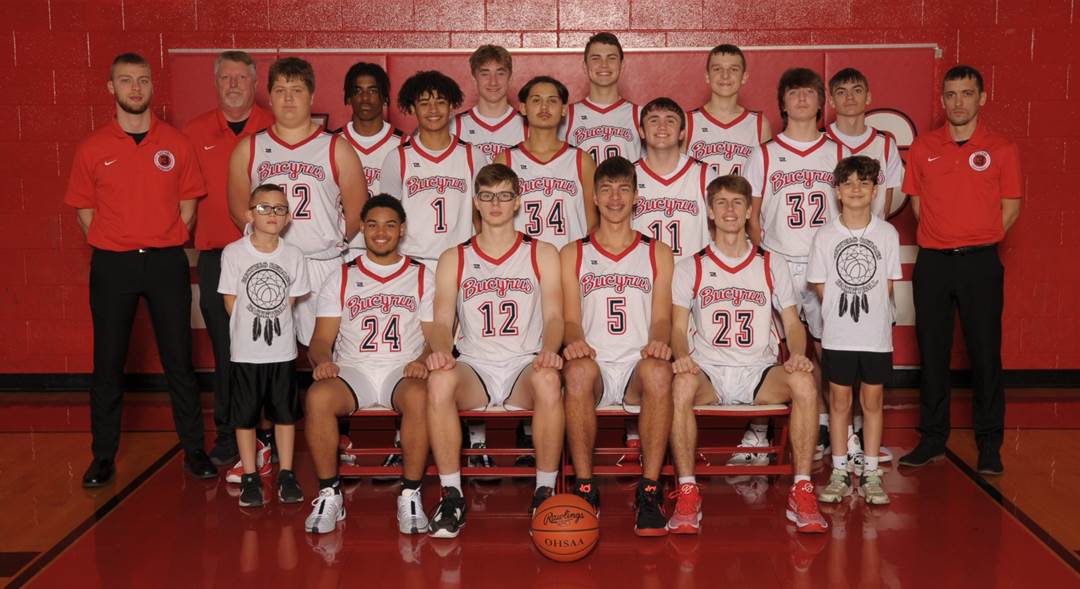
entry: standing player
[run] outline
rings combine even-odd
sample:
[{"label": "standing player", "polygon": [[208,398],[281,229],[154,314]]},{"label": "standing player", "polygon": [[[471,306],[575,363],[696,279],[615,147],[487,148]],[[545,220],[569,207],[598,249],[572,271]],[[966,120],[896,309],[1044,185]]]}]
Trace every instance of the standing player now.
[{"label": "standing player", "polygon": [[673,99],[663,97],[652,100],[641,109],[641,125],[647,148],[645,156],[635,164],[636,169],[638,198],[635,202],[632,225],[633,229],[669,245],[677,261],[698,251],[709,242],[708,221],[705,210],[705,189],[713,176],[705,164],[683,154],[680,146],[686,131],[685,113]]},{"label": "standing player", "polygon": [[711,91],[709,102],[687,115],[686,152],[692,157],[708,164],[715,175],[743,175],[752,150],[772,137],[772,132],[768,120],[761,112],[748,110],[739,103],[739,91],[748,79],[745,56],[738,46],[722,43],[711,50],[707,59],[705,80]]},{"label": "standing player", "polygon": [[218,106],[190,121],[183,131],[196,146],[196,154],[207,185],[207,196],[199,201],[194,243],[198,251],[199,305],[214,352],[215,364],[214,391],[214,418],[217,434],[210,458],[215,465],[222,466],[239,459],[235,436],[228,419],[229,397],[228,393],[230,357],[229,319],[222,296],[217,291],[221,267],[221,255],[225,246],[241,237],[241,233],[230,218],[227,194],[229,157],[237,143],[243,138],[267,127],[273,123],[273,115],[255,104],[256,74],[255,63],[247,53],[240,51],[225,51],[213,62]]},{"label": "standing player", "polygon": [[[457,411],[496,406],[532,410],[537,473],[532,509],[554,492],[564,431],[560,373],[563,363],[559,352],[563,335],[562,294],[558,252],[549,244],[535,240],[514,230],[513,217],[519,206],[517,176],[503,164],[485,165],[477,175],[475,204],[481,216],[481,231],[473,238],[441,255],[437,271],[435,322],[429,342],[432,351],[428,358],[428,431],[444,494],[431,520],[431,536],[443,538],[456,537],[466,520],[460,480],[460,430]],[[461,322],[457,345],[460,357],[452,356],[454,321]]]},{"label": "standing player", "polygon": [[396,409],[402,416],[403,475],[398,505],[398,528],[402,534],[426,532],[428,523],[420,497],[420,487],[428,449],[425,415],[427,349],[422,331],[430,326],[434,293],[434,275],[424,265],[400,254],[397,248],[406,231],[406,214],[399,200],[381,193],[366,201],[361,214],[366,253],[327,278],[318,301],[318,318],[310,349],[314,381],[306,396],[306,433],[321,491],[305,524],[305,531],[329,534],[346,515],[337,468],[337,420],[361,408],[377,406]]},{"label": "standing player", "polygon": [[599,496],[592,480],[592,457],[596,435],[596,407],[620,404],[641,405],[640,427],[643,452],[643,476],[637,488],[635,533],[642,536],[666,535],[666,521],[661,510],[663,499],[659,479],[671,425],[671,350],[669,346],[671,323],[671,280],[674,263],[670,248],[631,229],[630,218],[637,192],[634,166],[624,158],[613,156],[597,167],[596,196],[601,220],[596,232],[561,249],[564,292],[566,408],[567,431],[576,477],[574,492],[599,510]]},{"label": "standing player", "polygon": [[552,77],[540,76],[528,81],[519,92],[520,107],[529,124],[529,136],[522,142],[496,156],[495,162],[504,164],[514,170],[520,181],[521,210],[515,218],[515,228],[529,236],[550,243],[559,248],[569,242],[582,238],[596,226],[596,208],[592,197],[595,162],[589,154],[560,140],[557,133],[559,122],[566,111],[568,91],[562,83]]},{"label": "standing player", "polygon": [[[795,469],[795,483],[789,493],[786,516],[803,532],[824,532],[829,526],[819,511],[810,476],[815,437],[814,424],[818,394],[811,361],[806,356],[806,339],[797,314],[796,299],[787,265],[770,251],[759,252],[746,237],[746,222],[752,216],[750,184],[742,177],[729,175],[716,179],[708,186],[709,214],[715,225],[714,240],[706,248],[678,263],[673,281],[673,302],[672,351],[675,357],[673,390],[674,408],[671,442],[679,488],[677,503],[667,528],[674,533],[698,534],[702,517],[700,495],[694,474],[697,431],[693,407],[702,404],[792,404],[790,438]],[[790,359],[778,366],[779,338],[774,322],[774,310],[780,313],[787,336]],[[696,327],[692,352],[687,330],[691,317]]]},{"label": "standing player", "polygon": [[497,45],[481,45],[469,58],[470,71],[475,82],[478,98],[476,106],[458,114],[451,122],[451,134],[479,148],[489,163],[500,152],[518,144],[526,138],[525,119],[509,104],[508,96],[512,72],[512,57],[506,49]]},{"label": "standing player", "polygon": [[387,155],[403,143],[403,133],[385,120],[384,107],[389,104],[390,86],[388,75],[382,67],[373,63],[359,62],[350,67],[344,80],[344,100],[352,109],[352,118],[340,131],[342,135],[354,149],[363,167],[369,196],[380,193],[381,167]]},{"label": "standing player", "polygon": [[584,52],[584,70],[589,79],[589,97],[569,106],[565,127],[565,137],[567,142],[588,152],[597,163],[614,156],[621,156],[631,161],[639,160],[641,153],[641,137],[638,125],[638,107],[620,96],[618,86],[623,67],[623,49],[617,37],[610,32],[599,32],[588,39]]},{"label": "standing player", "polygon": [[863,155],[871,157],[879,162],[882,174],[876,181],[877,190],[872,203],[872,214],[883,219],[887,217],[892,208],[894,190],[902,184],[903,166],[895,139],[888,133],[866,125],[866,109],[872,103],[868,79],[859,70],[852,68],[843,68],[829,80],[829,103],[836,111],[836,119],[825,131],[830,138],[846,147],[852,155]]},{"label": "standing player", "polygon": [[360,225],[359,211],[368,195],[362,165],[351,147],[313,122],[310,116],[315,87],[314,71],[309,63],[299,58],[290,57],[277,60],[269,70],[268,82],[271,107],[275,121],[269,128],[241,141],[231,155],[229,186],[230,211],[238,227],[243,227],[251,187],[267,183],[278,184],[286,191],[292,210],[292,222],[283,234],[286,241],[304,251],[312,293],[297,300],[294,310],[297,340],[307,346],[314,329],[317,290],[328,275],[340,268],[344,244],[354,236]]}]

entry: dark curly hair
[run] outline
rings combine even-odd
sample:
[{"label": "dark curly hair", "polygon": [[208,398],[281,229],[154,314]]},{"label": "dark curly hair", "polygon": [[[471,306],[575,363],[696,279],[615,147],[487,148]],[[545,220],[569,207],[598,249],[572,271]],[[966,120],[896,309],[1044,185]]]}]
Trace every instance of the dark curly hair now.
[{"label": "dark curly hair", "polygon": [[450,104],[451,109],[456,110],[464,102],[464,96],[460,87],[453,79],[438,71],[430,70],[418,72],[409,78],[402,84],[397,97],[398,108],[404,113],[411,114],[418,100],[425,94],[431,94],[446,99]]}]

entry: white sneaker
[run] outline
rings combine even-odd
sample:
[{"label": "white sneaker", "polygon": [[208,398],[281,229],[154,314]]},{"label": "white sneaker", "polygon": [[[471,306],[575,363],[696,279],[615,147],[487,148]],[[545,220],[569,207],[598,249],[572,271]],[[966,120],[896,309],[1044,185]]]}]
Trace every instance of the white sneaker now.
[{"label": "white sneaker", "polygon": [[[261,440],[257,440],[256,449],[256,466],[258,474],[262,477],[268,477],[272,472],[272,464],[271,460],[272,450],[271,444],[264,444]],[[228,470],[225,479],[227,483],[236,484],[240,484],[242,479],[243,471],[242,461],[238,461],[232,468]]]},{"label": "white sneaker", "polygon": [[847,455],[848,471],[853,473],[857,476],[862,474],[865,462],[863,448],[862,450],[861,442],[857,436],[853,434],[847,439]]},{"label": "white sneaker", "polygon": [[[741,452],[735,452],[727,462],[727,466],[764,466],[768,465],[770,461],[769,454],[765,453]],[[765,435],[760,436],[749,427],[744,433],[744,435],[739,445],[740,448],[746,448],[767,447],[771,444]]]},{"label": "white sneaker", "polygon": [[404,489],[397,499],[397,516],[399,531],[403,534],[421,534],[428,532],[429,522],[424,510],[419,490]]},{"label": "white sneaker", "polygon": [[879,446],[879,463],[887,463],[892,461],[893,457],[892,453],[888,448],[883,445]]},{"label": "white sneaker", "polygon": [[312,513],[305,519],[305,530],[312,533],[326,534],[332,532],[337,526],[337,522],[344,520],[346,516],[346,512],[343,495],[332,488],[324,488],[312,502],[313,508]]}]

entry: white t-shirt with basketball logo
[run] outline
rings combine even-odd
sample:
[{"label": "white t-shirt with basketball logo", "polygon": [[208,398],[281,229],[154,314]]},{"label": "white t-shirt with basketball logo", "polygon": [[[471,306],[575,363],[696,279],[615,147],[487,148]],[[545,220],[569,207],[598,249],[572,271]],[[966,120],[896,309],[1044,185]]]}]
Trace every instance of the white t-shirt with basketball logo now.
[{"label": "white t-shirt with basketball logo", "polygon": [[635,165],[637,172],[638,196],[634,206],[631,224],[633,229],[671,246],[676,261],[697,252],[710,241],[709,224],[707,213],[706,187],[714,177],[705,164],[683,155],[674,170],[666,175],[660,175],[651,170],[644,159],[638,161]]},{"label": "white t-shirt with basketball logo", "polygon": [[222,253],[218,293],[236,296],[230,320],[230,359],[234,362],[264,364],[290,361],[296,358],[297,350],[292,309],[288,299],[302,296],[310,292],[307,264],[302,251],[280,239],[274,252],[261,252],[254,247],[249,236],[244,236],[225,247]]},{"label": "white t-shirt with basketball logo", "polygon": [[[403,133],[385,121],[381,130],[373,136],[365,136],[357,133],[352,120],[341,129],[342,135],[354,149],[363,167],[367,184],[369,197],[381,193],[380,185],[382,166],[386,156],[400,146],[404,140]],[[364,245],[361,239],[360,246]]]},{"label": "white t-shirt with basketball logo", "polygon": [[388,155],[382,166],[381,190],[400,199],[406,212],[406,235],[401,245],[401,253],[425,262],[435,262],[444,251],[465,241],[473,234],[473,210],[474,180],[476,172],[485,162],[484,155],[475,147],[454,138],[448,147],[440,152],[432,152],[422,145],[418,137],[413,136]]},{"label": "white t-shirt with basketball logo", "polygon": [[399,365],[415,360],[422,353],[425,343],[421,322],[432,322],[435,280],[434,273],[421,263],[406,257],[393,265],[376,264],[365,255],[348,264],[342,265],[341,270],[328,276],[320,291],[317,306],[317,317],[339,317],[341,321],[334,349],[334,359],[338,364],[359,367],[368,363]]},{"label": "white t-shirt with basketball logo", "polygon": [[884,219],[888,212],[884,210],[886,189],[898,188],[902,185],[904,168],[895,139],[891,134],[869,127],[860,136],[852,136],[841,133],[835,122],[826,129],[826,133],[830,138],[846,147],[851,155],[864,155],[875,159],[880,164],[881,170],[877,179],[877,191],[872,201],[872,214]]},{"label": "white t-shirt with basketball logo", "polygon": [[806,273],[808,283],[824,283],[822,312],[824,327],[822,347],[832,350],[887,352],[893,351],[892,332],[894,313],[888,290],[888,280],[902,280],[898,232],[890,223],[873,215],[865,229],[849,230],[838,217],[816,233]]},{"label": "white t-shirt with basketball logo", "polygon": [[752,150],[762,143],[762,137],[764,116],[761,112],[746,110],[740,115],[726,124],[713,117],[705,108],[701,107],[687,114],[687,153],[690,157],[706,163],[715,175],[744,175]]},{"label": "white t-shirt with basketball logo", "polygon": [[481,250],[473,239],[459,245],[457,315],[460,326],[456,347],[463,357],[479,358],[488,363],[511,360],[540,352],[542,342],[543,319],[539,272],[536,255],[537,241],[518,232],[515,244],[498,259],[490,257]]},{"label": "white t-shirt with basketball logo", "polygon": [[584,151],[564,143],[562,148],[546,162],[540,161],[521,144],[505,152],[506,163],[517,175],[519,179],[521,206],[515,217],[515,229],[529,236],[552,244],[561,249],[566,243],[580,239],[588,232],[586,211],[585,194],[581,173]]},{"label": "white t-shirt with basketball logo", "polygon": [[286,193],[292,213],[292,220],[281,235],[308,257],[319,259],[340,255],[345,229],[334,152],[338,135],[327,132],[321,128],[307,138],[291,145],[275,135],[271,127],[253,135],[251,141],[249,176],[251,188],[267,183],[281,186]]},{"label": "white t-shirt with basketball logo", "polygon": [[560,129],[560,133],[568,143],[589,153],[597,164],[612,156],[621,156],[632,162],[639,160],[642,152],[642,138],[639,127],[639,107],[623,98],[608,106],[597,105],[586,99],[569,105],[566,118]]},{"label": "white t-shirt with basketball logo", "polygon": [[622,252],[608,252],[590,236],[577,241],[577,276],[581,303],[582,325],[586,342],[597,351],[596,361],[620,363],[640,360],[640,352],[648,343],[656,270],[656,241],[636,232],[635,241]]},{"label": "white t-shirt with basketball logo", "polygon": [[846,149],[823,134],[817,140],[810,142],[795,141],[781,133],[752,152],[745,177],[751,185],[753,197],[761,197],[762,247],[792,260],[806,262],[814,233],[830,221],[839,210],[833,183],[833,172],[840,160],[849,155]]},{"label": "white t-shirt with basketball logo", "polygon": [[696,362],[716,366],[757,366],[777,363],[780,337],[774,321],[774,312],[796,305],[792,281],[785,262],[766,252],[755,251],[751,245],[744,259],[733,266],[723,260],[714,243],[677,264],[673,280],[673,304],[688,309],[695,329],[692,334],[692,357]]},{"label": "white t-shirt with basketball logo", "polygon": [[485,155],[485,163],[490,163],[497,154],[520,143],[525,140],[527,123],[525,118],[509,104],[505,113],[501,117],[492,118],[481,115],[475,107],[457,114],[451,121],[450,134],[475,146]]}]

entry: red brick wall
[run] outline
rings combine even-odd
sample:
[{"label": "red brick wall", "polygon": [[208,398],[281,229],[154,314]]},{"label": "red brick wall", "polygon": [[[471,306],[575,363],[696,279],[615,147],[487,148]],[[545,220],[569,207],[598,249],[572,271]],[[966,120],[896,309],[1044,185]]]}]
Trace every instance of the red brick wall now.
[{"label": "red brick wall", "polygon": [[[0,276],[0,372],[89,372],[91,336],[87,287],[89,253],[72,212],[61,203],[75,142],[114,113],[104,83],[112,56],[131,49],[145,55],[155,68],[155,101],[159,114],[168,112],[170,97],[165,55],[171,47],[472,47],[487,41],[514,47],[579,47],[594,30],[613,29],[628,47],[711,46],[723,41],[747,45],[934,42],[943,49],[942,68],[961,61],[980,67],[987,79],[990,101],[983,120],[1020,143],[1027,188],[1021,218],[1006,242],[1007,292],[1004,355],[1006,368],[1080,368],[1080,344],[1072,343],[1080,324],[1074,303],[1080,300],[1080,258],[1070,250],[1080,244],[1080,71],[1080,16],[1074,0],[922,0],[799,0],[719,3],[703,0],[368,0],[5,0],[6,16],[0,30],[0,151],[13,179],[3,196],[7,214],[0,216],[0,251],[7,264]],[[144,315],[137,326],[129,364],[138,369],[156,369],[151,333]]]}]

